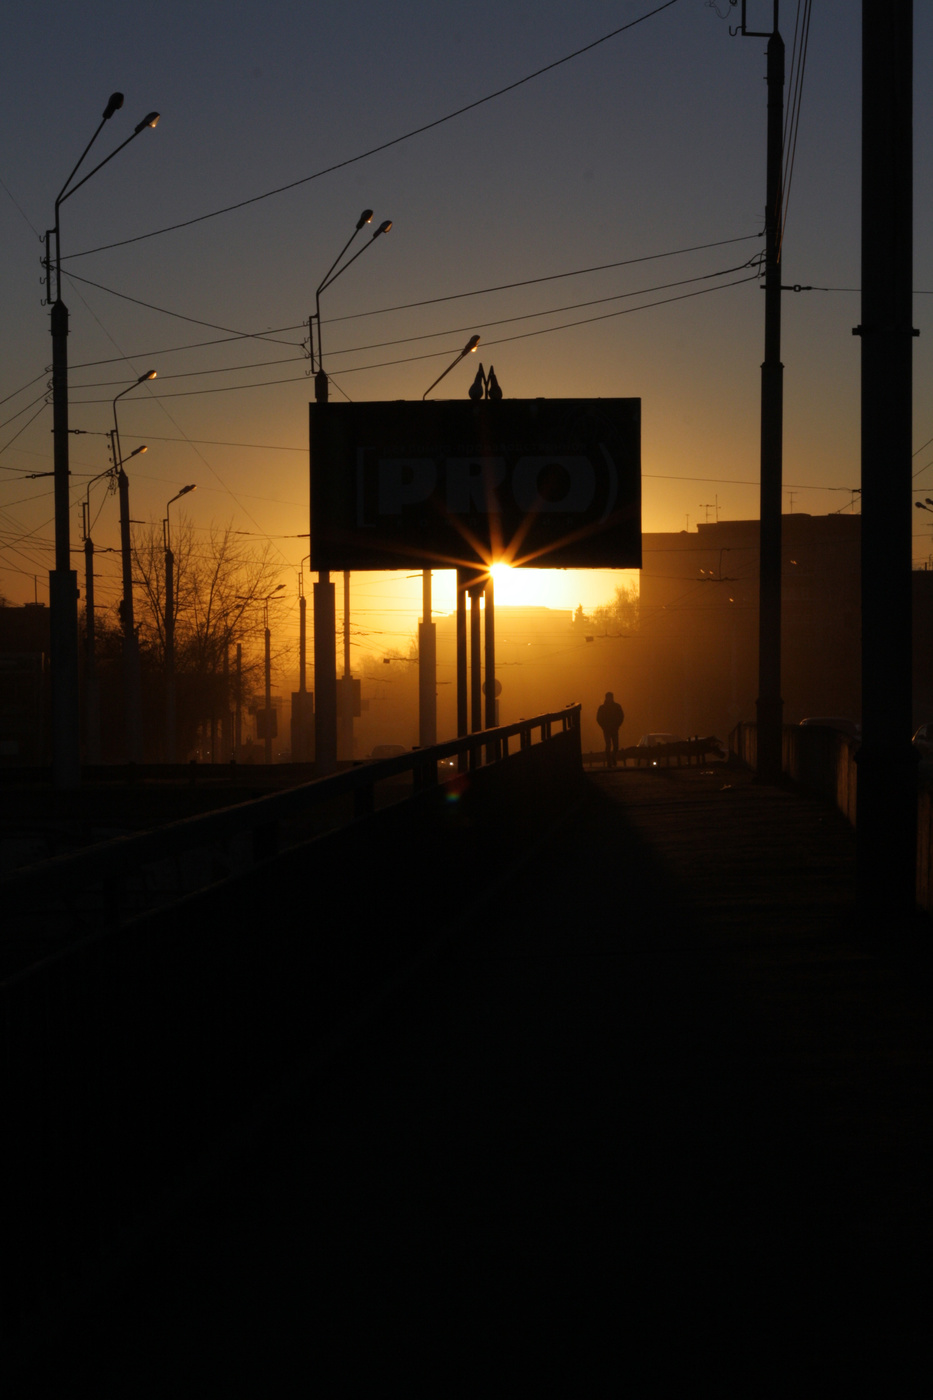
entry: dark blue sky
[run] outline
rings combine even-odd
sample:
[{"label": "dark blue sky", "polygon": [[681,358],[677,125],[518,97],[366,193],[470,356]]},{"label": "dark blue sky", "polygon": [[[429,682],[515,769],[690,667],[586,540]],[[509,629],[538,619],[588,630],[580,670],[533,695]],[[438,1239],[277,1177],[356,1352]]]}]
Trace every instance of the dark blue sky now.
[{"label": "dark blue sky", "polygon": [[[244,209],[173,232],[69,261],[69,270],[157,307],[240,332],[276,331],[283,344],[252,340],[174,351],[224,334],[71,282],[72,425],[89,433],[72,440],[76,503],[89,476],[104,470],[113,394],[151,366],[160,378],[122,401],[124,450],[145,440],[150,449],[133,474],[133,515],[156,520],[180,484],[198,483],[187,514],[201,528],[218,521],[273,538],[288,580],[307,548],[296,536],[307,529],[307,381],[300,346],[315,287],[366,205],[395,225],[325,296],[325,346],[336,389],[355,399],[418,398],[475,329],[507,396],[640,395],[643,399],[644,528],[693,529],[699,519],[757,515],[758,395],[763,299],[754,280],[726,289],[761,247],[765,140],[765,40],[730,38],[727,1],[681,0],[662,13],[503,96],[407,141]],[[0,216],[4,263],[0,395],[7,418],[41,394],[50,353],[38,258],[56,193],[116,88],[127,97],[93,152],[103,156],[153,107],[163,116],[64,207],[63,253],[76,253],[195,217],[348,160],[529,74],[654,8],[653,0],[516,0],[460,6],[356,0],[337,9],[293,3],[168,3],[152,8],[95,2],[48,16],[23,8],[5,21]],[[860,5],[820,0],[814,5],[784,252],[785,280],[829,288],[859,288]],[[796,510],[820,513],[844,506],[858,480],[858,292],[791,293],[785,301],[786,477]],[[0,456],[0,590],[17,601],[47,594],[52,484],[23,478],[52,466],[48,408]],[[916,83],[916,287],[931,291],[931,85]],[[917,297],[916,445],[933,436],[928,297]],[[383,309],[641,257],[648,262],[405,310]],[[933,14],[916,5],[917,73],[931,73]],[[541,601],[587,602],[595,584],[565,580]],[[116,543],[116,507],[104,501],[94,542]],[[598,320],[592,318],[709,287],[708,294]],[[784,0],[781,22],[790,55],[797,4]],[[748,240],[672,257],[654,255],[750,235]],[[27,423],[38,404],[0,430],[0,446]],[[119,593],[116,564],[100,585],[104,598]],[[446,394],[465,393],[467,374],[444,381]],[[933,465],[917,486],[933,491]],[[933,547],[918,528],[919,557]],[[529,335],[574,320],[576,328]],[[750,0],[763,21],[771,4]]]}]

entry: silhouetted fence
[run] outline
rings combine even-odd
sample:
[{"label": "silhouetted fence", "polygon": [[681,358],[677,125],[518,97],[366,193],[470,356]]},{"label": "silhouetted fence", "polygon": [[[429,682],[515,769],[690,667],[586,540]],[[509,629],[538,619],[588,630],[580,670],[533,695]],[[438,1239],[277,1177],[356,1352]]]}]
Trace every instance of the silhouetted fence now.
[{"label": "silhouetted fence", "polygon": [[[253,1106],[309,1063],[329,1036],[446,930],[469,919],[471,905],[493,882],[515,880],[537,838],[583,791],[579,705],[557,712],[350,770],[305,786],[45,865],[37,880],[24,873],[1,882],[18,903],[20,969],[0,983],[4,1049],[4,1262],[0,1330],[19,1347],[42,1335],[44,1316],[137,1248],[157,1206],[189,1186]],[[29,903],[43,896],[42,884],[55,885],[66,917],[77,915],[87,932],[40,962],[26,965]],[[214,882],[179,899],[168,884],[156,893],[173,902],[128,916],[127,891],[142,878],[138,866],[185,865],[190,857]],[[319,804],[335,793],[350,804],[350,821],[309,841],[295,842],[295,806]],[[380,787],[407,779],[409,799],[380,806]]]},{"label": "silhouetted fence", "polygon": [[580,705],[381,760],[361,762],[333,775],[137,834],[104,842],[10,872],[0,879],[6,922],[0,945],[0,976],[38,960],[83,935],[94,934],[231,876],[334,828],[450,780],[459,772],[473,773],[485,764],[500,762],[558,734],[574,734],[579,749]]},{"label": "silhouetted fence", "polygon": [[[785,725],[783,731],[783,771],[804,789],[835,804],[854,827],[857,820],[857,765],[855,758],[859,745],[858,741],[828,726],[810,725]],[[918,791],[916,899],[919,907],[933,913],[933,791],[926,782]],[[757,764],[756,724],[742,722],[730,734],[730,751],[750,767]]]}]

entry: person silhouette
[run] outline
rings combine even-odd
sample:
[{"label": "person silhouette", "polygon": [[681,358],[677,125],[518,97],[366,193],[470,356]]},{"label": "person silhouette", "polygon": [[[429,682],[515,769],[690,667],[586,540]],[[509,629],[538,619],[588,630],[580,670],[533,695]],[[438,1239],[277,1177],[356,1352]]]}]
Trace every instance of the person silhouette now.
[{"label": "person silhouette", "polygon": [[620,704],[614,700],[613,692],[607,692],[604,701],[598,708],[596,718],[605,738],[606,769],[612,769],[617,767],[619,729],[624,721],[624,712]]}]

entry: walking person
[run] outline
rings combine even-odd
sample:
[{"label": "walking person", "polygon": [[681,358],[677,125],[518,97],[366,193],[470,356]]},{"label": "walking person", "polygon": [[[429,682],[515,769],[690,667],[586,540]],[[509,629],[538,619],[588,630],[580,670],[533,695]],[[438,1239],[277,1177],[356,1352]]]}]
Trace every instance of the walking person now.
[{"label": "walking person", "polygon": [[606,769],[615,769],[617,765],[619,731],[624,720],[624,712],[620,704],[614,700],[613,692],[607,692],[604,701],[598,708],[596,718],[605,738]]}]

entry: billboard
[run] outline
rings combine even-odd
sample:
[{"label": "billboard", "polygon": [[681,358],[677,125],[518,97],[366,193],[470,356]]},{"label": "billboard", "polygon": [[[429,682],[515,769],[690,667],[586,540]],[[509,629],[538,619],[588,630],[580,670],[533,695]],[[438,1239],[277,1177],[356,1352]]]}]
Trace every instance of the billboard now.
[{"label": "billboard", "polygon": [[641,566],[640,398],[333,403],[310,404],[311,474],[311,570],[339,570],[466,567],[503,561],[516,565],[555,568],[636,568]]}]

